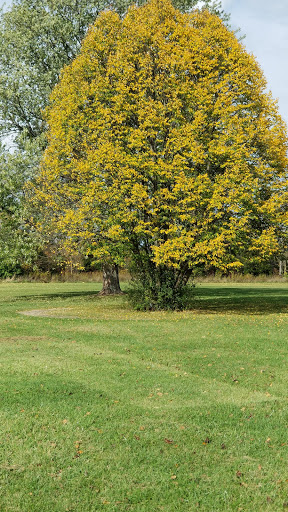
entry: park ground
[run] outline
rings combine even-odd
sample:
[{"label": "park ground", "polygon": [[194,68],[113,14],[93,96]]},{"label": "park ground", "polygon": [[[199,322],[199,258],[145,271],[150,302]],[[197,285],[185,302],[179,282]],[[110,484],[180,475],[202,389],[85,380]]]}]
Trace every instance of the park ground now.
[{"label": "park ground", "polygon": [[288,283],[201,283],[194,289],[189,312],[133,312],[125,297],[98,297],[99,283],[6,283],[0,285],[0,429],[0,512],[91,512],[98,511],[169,512],[280,511],[288,509],[288,420],[287,397],[288,316]]}]

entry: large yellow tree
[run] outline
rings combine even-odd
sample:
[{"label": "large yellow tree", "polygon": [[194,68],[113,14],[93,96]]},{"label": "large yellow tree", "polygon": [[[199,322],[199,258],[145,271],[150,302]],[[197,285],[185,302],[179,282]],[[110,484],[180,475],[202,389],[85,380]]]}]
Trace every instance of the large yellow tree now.
[{"label": "large yellow tree", "polygon": [[183,288],[195,267],[206,265],[228,270],[240,269],[245,258],[260,262],[278,253],[285,232],[287,185],[287,143],[286,128],[277,110],[277,105],[266,91],[266,83],[259,65],[221,20],[206,10],[183,14],[174,8],[168,0],[152,0],[143,6],[130,8],[123,20],[113,11],[104,12],[91,28],[83,43],[80,55],[63,70],[61,78],[51,97],[51,105],[47,111],[48,143],[37,188],[38,200],[45,205],[51,233],[59,232],[69,246],[83,240],[96,257],[105,261],[126,256],[143,287],[144,307],[179,307]]}]

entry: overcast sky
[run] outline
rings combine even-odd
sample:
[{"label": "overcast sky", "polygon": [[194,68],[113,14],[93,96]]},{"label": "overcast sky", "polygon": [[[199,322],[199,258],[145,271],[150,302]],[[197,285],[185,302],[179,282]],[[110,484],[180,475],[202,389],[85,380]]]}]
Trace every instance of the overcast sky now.
[{"label": "overcast sky", "polygon": [[[279,109],[282,116],[288,125],[288,67],[287,63],[288,59],[288,0],[222,0],[222,4],[226,12],[231,12],[231,22],[232,28],[240,27],[242,34],[246,36],[243,42],[249,52],[253,53],[263,70],[268,83],[268,87],[272,92],[273,97],[279,99]],[[13,0],[0,1],[0,5],[4,5],[9,6]]]}]

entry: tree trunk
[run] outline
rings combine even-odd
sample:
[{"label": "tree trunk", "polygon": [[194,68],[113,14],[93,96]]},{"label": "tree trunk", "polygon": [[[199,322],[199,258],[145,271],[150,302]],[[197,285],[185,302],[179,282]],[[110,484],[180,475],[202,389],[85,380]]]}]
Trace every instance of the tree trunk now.
[{"label": "tree trunk", "polygon": [[103,264],[103,286],[101,292],[100,290],[100,295],[106,295],[121,294],[122,292],[120,286],[119,280],[118,265]]}]

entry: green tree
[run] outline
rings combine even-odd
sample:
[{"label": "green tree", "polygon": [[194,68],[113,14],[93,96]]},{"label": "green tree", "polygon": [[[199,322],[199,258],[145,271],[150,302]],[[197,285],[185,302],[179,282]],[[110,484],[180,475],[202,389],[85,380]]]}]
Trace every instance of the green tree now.
[{"label": "green tree", "polygon": [[243,258],[262,262],[278,253],[287,215],[287,143],[286,128],[278,113],[277,105],[266,91],[266,82],[256,61],[217,16],[206,11],[183,14],[174,8],[168,0],[153,0],[143,7],[130,9],[123,20],[114,12],[107,12],[100,16],[85,38],[80,55],[62,72],[61,79],[53,92],[47,114],[49,144],[44,156],[37,188],[37,198],[49,213],[47,217],[53,230],[63,234],[67,247],[82,240],[94,246],[94,256],[100,258],[114,246],[117,254],[125,252],[134,274],[140,283],[144,307],[179,307],[183,290],[194,269],[207,264],[225,270],[238,270],[243,264]]},{"label": "green tree", "polygon": [[[7,149],[5,157],[2,152],[1,168],[3,176],[11,173],[14,177],[13,190],[9,191],[6,185],[12,181],[7,180],[4,190],[8,197],[17,193],[17,200],[13,207],[19,210],[16,216],[16,209],[12,217],[6,210],[4,223],[2,211],[0,226],[0,237],[3,241],[0,250],[0,254],[10,254],[11,273],[16,266],[12,263],[21,260],[23,251],[7,249],[4,242],[8,232],[12,241],[22,234],[25,215],[23,186],[28,170],[30,179],[37,173],[38,163],[45,146],[44,135],[46,128],[41,111],[47,106],[52,89],[58,81],[60,70],[76,56],[80,48],[81,42],[87,31],[89,24],[93,23],[100,12],[107,7],[114,7],[121,16],[126,12],[129,2],[121,0],[108,1],[104,0],[16,0],[7,10],[1,13],[0,22],[0,42],[1,46],[0,61],[0,136],[10,135],[10,144],[13,137],[14,157],[12,158]],[[188,9],[197,4],[196,0],[182,1],[177,3],[184,9]],[[211,1],[205,2],[215,10],[220,9],[219,3]],[[4,206],[6,199],[2,192],[1,197]],[[31,246],[30,241],[27,247],[27,255]],[[31,158],[33,165],[27,163]],[[22,220],[17,223],[17,218]]]},{"label": "green tree", "polygon": [[0,146],[0,277],[6,277],[26,271],[32,271],[37,258],[38,252],[40,245],[39,237],[31,225],[29,225],[27,218],[27,213],[25,207],[26,201],[24,185],[35,173],[38,168],[40,158],[42,153],[39,149],[39,140],[35,146],[34,141],[27,141],[22,151],[10,152],[6,150],[4,146]]}]

